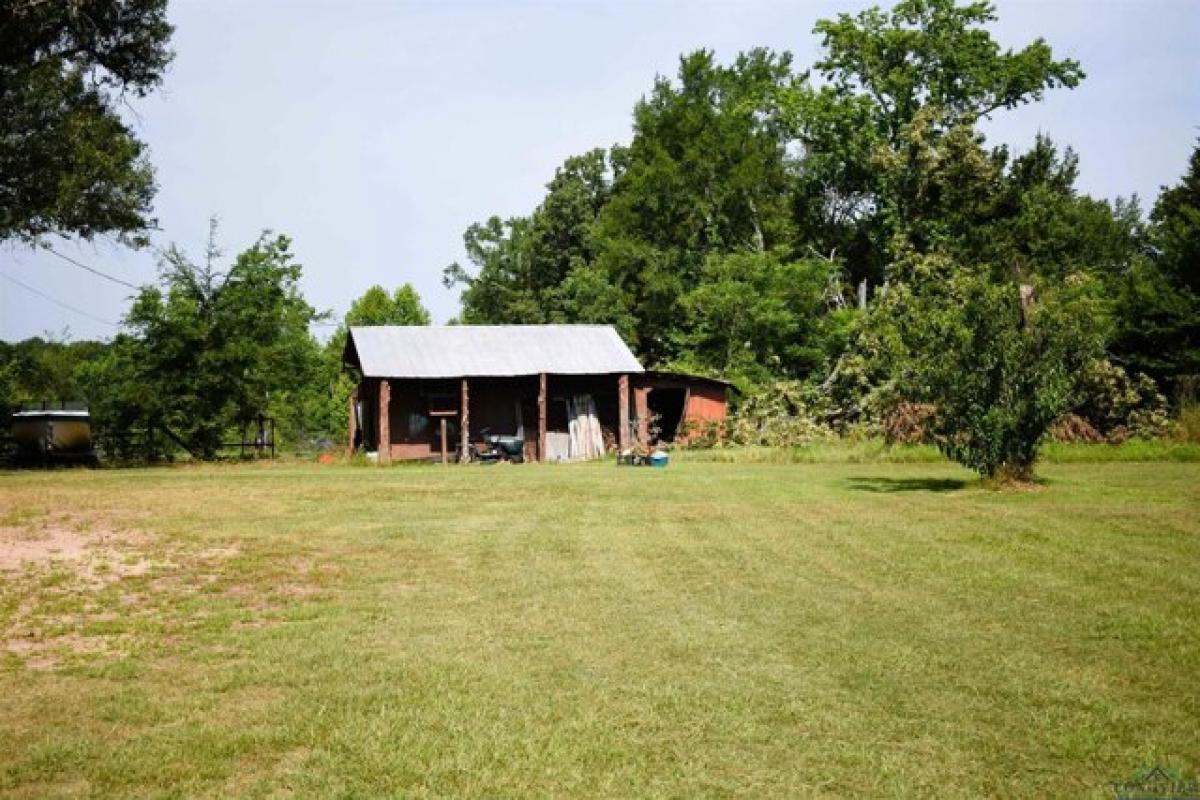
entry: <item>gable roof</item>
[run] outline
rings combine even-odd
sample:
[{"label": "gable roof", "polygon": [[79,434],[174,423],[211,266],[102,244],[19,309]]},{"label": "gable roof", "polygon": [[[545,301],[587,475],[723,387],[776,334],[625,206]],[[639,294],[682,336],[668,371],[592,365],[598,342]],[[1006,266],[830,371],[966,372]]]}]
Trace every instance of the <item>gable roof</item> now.
[{"label": "gable roof", "polygon": [[365,377],[410,378],[439,378],[536,375],[542,372],[556,374],[598,374],[641,373],[644,369],[611,325],[454,325],[450,326],[373,326],[351,327],[343,360],[358,365]]}]

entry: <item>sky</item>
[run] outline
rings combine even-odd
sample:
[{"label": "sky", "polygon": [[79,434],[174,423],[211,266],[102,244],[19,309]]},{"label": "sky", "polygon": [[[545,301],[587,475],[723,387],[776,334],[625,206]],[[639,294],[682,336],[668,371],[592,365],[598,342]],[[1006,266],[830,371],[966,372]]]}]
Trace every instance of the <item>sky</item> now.
[{"label": "sky", "polygon": [[[791,51],[800,66],[820,57],[813,22],[871,4],[849,0],[686,2],[682,0],[411,2],[374,0],[174,0],[169,9],[176,55],[160,91],[133,104],[132,122],[158,172],[156,248],[175,243],[198,258],[203,252],[210,216],[220,218],[219,243],[229,258],[250,245],[264,228],[289,235],[303,270],[302,289],[311,304],[340,316],[372,283],[392,288],[411,281],[439,323],[458,313],[458,291],[441,286],[442,268],[463,258],[462,233],[475,220],[527,214],[539,201],[555,169],[567,156],[629,140],[633,105],[649,90],[656,75],[674,75],[680,54],[708,47],[724,62],[754,46]],[[1078,89],[1051,91],[1042,103],[1003,113],[985,127],[990,141],[1023,150],[1040,130],[1080,153],[1080,189],[1106,199],[1137,193],[1148,208],[1162,186],[1179,180],[1200,129],[1200,0],[999,0],[993,32],[1003,46],[1018,48],[1041,36],[1062,56],[1078,59],[1089,76]],[[0,247],[0,271],[30,288],[0,280],[0,338],[12,341],[46,333],[78,339],[112,337],[132,293],[50,255],[7,244]],[[105,241],[53,241],[59,252],[138,286],[155,279],[157,255]]]}]

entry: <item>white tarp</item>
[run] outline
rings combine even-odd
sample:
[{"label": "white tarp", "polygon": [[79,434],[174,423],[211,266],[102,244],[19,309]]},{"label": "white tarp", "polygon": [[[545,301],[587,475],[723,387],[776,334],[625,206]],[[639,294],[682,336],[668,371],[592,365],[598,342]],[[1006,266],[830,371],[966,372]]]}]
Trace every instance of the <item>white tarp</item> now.
[{"label": "white tarp", "polygon": [[570,459],[575,460],[584,460],[603,457],[605,450],[602,430],[597,415],[594,400],[590,394],[576,395],[568,401],[568,430],[570,438]]}]

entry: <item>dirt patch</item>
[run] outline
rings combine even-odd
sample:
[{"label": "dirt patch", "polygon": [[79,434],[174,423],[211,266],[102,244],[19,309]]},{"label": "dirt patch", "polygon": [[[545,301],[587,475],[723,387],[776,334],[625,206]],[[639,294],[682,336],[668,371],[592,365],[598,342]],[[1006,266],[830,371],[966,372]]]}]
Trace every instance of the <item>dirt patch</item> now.
[{"label": "dirt patch", "polygon": [[227,545],[225,546],[214,546],[206,548],[196,553],[195,557],[204,561],[229,559],[239,555],[241,551],[239,547],[235,545]]},{"label": "dirt patch", "polygon": [[21,569],[28,563],[44,563],[54,561],[73,561],[83,558],[88,540],[76,532],[59,528],[53,529],[31,536],[21,529],[7,528],[0,528],[0,570],[12,571]]},{"label": "dirt patch", "polygon": [[51,669],[57,666],[68,656],[110,652],[112,642],[110,637],[84,636],[73,633],[44,638],[11,638],[0,642],[0,654],[9,655],[19,658],[27,668],[39,670]]},{"label": "dirt patch", "polygon": [[22,526],[0,526],[0,572],[13,572],[44,565],[65,564],[93,579],[103,574],[119,577],[144,573],[147,563],[135,551],[150,540],[143,532],[120,528],[109,519],[81,514],[56,513],[30,520]]}]

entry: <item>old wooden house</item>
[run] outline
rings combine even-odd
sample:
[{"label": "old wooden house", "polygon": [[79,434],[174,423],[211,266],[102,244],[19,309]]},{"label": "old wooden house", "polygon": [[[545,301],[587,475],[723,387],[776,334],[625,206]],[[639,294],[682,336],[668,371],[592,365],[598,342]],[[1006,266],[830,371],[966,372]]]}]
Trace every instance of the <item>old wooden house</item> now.
[{"label": "old wooden house", "polygon": [[701,423],[720,423],[725,419],[727,385],[719,381],[669,373],[647,372],[610,325],[525,325],[503,326],[458,325],[454,326],[367,326],[350,328],[343,361],[359,381],[349,404],[350,446],[376,454],[382,464],[397,459],[461,458],[491,434],[521,437],[526,460],[572,460],[597,456],[609,450],[680,440]]}]

